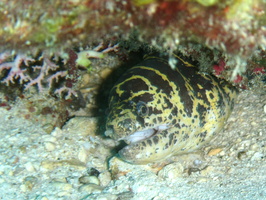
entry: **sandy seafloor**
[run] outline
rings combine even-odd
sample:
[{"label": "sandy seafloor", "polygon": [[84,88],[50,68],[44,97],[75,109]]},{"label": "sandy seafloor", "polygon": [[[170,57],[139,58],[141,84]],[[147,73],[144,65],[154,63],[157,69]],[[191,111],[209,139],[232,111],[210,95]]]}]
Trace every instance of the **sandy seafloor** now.
[{"label": "sandy seafloor", "polygon": [[162,168],[152,169],[152,167],[131,165],[114,158],[109,162],[107,158],[111,155],[110,150],[114,145],[111,139],[103,139],[95,134],[97,118],[76,117],[71,120],[61,129],[57,128],[51,134],[47,134],[38,124],[19,117],[20,107],[13,105],[10,111],[0,107],[0,199],[14,199],[18,200],[27,199],[46,200],[63,199],[124,200],[128,199],[139,200],[194,200],[199,199],[212,200],[232,199],[249,200],[256,199],[261,200],[266,198],[266,91],[242,91],[239,96],[232,114],[225,126],[224,130],[207,145],[203,148],[203,152],[192,156],[188,155],[175,158],[176,161]]}]

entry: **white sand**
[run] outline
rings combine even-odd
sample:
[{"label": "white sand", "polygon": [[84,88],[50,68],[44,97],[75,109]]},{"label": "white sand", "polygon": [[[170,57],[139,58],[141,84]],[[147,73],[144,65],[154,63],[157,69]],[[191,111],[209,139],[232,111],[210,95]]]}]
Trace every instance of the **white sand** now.
[{"label": "white sand", "polygon": [[[204,150],[203,162],[205,166],[204,170],[192,172],[189,176],[186,162],[177,162],[165,167],[158,175],[144,166],[133,166],[114,159],[110,165],[119,167],[117,172],[111,172],[120,178],[110,181],[110,173],[107,169],[106,157],[110,156],[110,151],[112,144],[112,140],[104,140],[94,135],[96,118],[77,118],[77,126],[69,125],[62,129],[57,129],[50,134],[45,133],[39,125],[18,117],[19,110],[14,105],[10,112],[0,107],[0,199],[34,199],[38,200],[71,199],[124,200],[128,199],[141,200],[163,200],[176,199],[181,200],[206,199],[239,199],[243,200],[260,199],[266,199],[266,112],[263,108],[266,104],[266,93],[257,93],[249,91],[244,91],[240,95],[233,113],[224,129]],[[91,178],[87,172],[90,167],[96,168],[100,173],[98,178]],[[85,181],[80,181],[82,176],[88,177]],[[212,155],[207,153],[211,150],[215,151]],[[87,120],[93,124],[87,126]]]}]

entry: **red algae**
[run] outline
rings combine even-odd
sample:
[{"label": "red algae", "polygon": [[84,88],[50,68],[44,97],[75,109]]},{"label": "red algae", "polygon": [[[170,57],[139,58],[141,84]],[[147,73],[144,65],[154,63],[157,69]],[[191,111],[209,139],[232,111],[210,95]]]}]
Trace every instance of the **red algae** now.
[{"label": "red algae", "polygon": [[174,1],[155,0],[145,1],[137,0],[133,1],[127,0],[104,0],[100,1],[92,0],[68,0],[63,2],[58,0],[42,1],[11,1],[2,0],[0,11],[5,14],[0,17],[2,22],[1,26],[0,37],[1,51],[8,50],[24,50],[32,52],[49,48],[52,51],[64,51],[64,49],[83,44],[85,45],[99,42],[103,40],[126,39],[130,35],[133,30],[137,30],[139,37],[149,42],[156,41],[156,45],[164,47],[173,48],[169,43],[179,44],[195,41],[211,48],[217,48],[225,52],[232,54],[238,54],[245,57],[249,56],[255,48],[261,45],[265,46],[265,9],[265,5],[262,0],[250,1],[206,1],[201,0],[195,1]]}]

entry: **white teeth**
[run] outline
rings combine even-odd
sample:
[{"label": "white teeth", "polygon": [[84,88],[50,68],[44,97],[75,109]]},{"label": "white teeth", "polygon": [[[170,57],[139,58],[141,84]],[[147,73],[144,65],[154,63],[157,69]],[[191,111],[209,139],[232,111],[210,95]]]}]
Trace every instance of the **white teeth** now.
[{"label": "white teeth", "polygon": [[[130,135],[119,139],[120,140],[124,140],[127,144],[134,143],[144,140],[156,134],[162,132],[160,131],[165,130],[169,128],[169,125],[165,124],[161,125],[160,125],[154,128],[147,129],[139,131],[137,131]],[[115,134],[113,129],[107,129],[104,134],[107,136],[112,138]]]},{"label": "white teeth", "polygon": [[160,124],[157,128],[158,132],[159,131],[165,130],[169,128],[169,125],[165,124],[161,125]]},{"label": "white teeth", "polygon": [[140,141],[148,138],[151,137],[151,136],[169,128],[169,126],[165,124],[163,124],[151,129],[149,129],[138,131],[126,137],[120,139],[120,140],[124,140],[127,144],[139,142]]},{"label": "white teeth", "polygon": [[123,139],[127,142],[128,142],[132,143],[137,142],[141,140],[143,140],[151,136],[155,133],[155,129],[147,129],[149,130],[138,131],[130,135]]}]

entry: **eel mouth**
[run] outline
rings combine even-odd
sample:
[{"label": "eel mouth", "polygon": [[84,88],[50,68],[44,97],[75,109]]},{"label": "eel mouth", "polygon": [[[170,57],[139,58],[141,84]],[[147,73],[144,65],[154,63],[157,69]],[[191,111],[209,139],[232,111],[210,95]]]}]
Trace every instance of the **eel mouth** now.
[{"label": "eel mouth", "polygon": [[160,125],[153,128],[137,131],[128,136],[121,138],[118,140],[122,140],[126,143],[129,144],[133,143],[137,143],[147,139],[155,135],[160,133],[160,132],[169,128],[169,126],[165,124],[161,125]]}]

